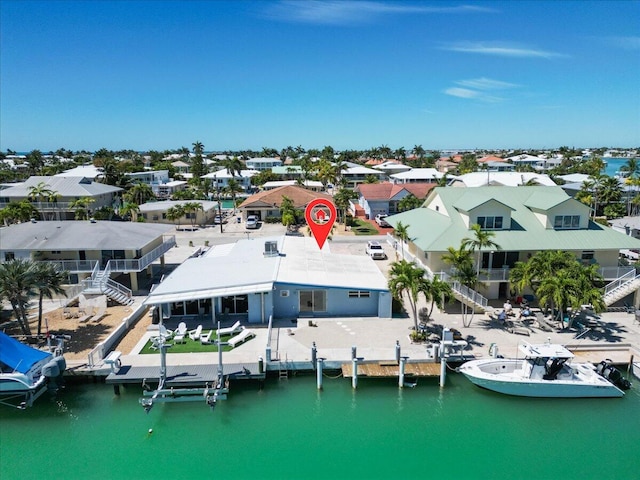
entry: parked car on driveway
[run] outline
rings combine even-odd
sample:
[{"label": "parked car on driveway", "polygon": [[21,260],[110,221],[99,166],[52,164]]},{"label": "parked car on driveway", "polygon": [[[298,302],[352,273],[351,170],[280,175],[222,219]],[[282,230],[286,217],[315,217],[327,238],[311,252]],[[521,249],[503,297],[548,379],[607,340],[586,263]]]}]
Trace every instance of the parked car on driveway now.
[{"label": "parked car on driveway", "polygon": [[368,241],[366,248],[366,254],[370,256],[373,259],[386,259],[387,257],[382,246],[379,242],[375,241]]},{"label": "parked car on driveway", "polygon": [[375,216],[375,222],[381,227],[389,227],[391,226],[388,222],[387,224],[386,217],[389,215],[383,214],[379,214]]},{"label": "parked car on driveway", "polygon": [[249,215],[247,218],[246,224],[246,228],[249,229],[256,229],[259,227],[259,223],[258,218],[256,215]]}]

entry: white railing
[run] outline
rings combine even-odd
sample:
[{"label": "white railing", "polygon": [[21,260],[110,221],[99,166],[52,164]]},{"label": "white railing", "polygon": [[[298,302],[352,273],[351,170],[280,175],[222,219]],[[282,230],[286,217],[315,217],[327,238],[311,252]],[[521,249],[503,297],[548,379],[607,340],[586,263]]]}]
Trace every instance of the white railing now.
[{"label": "white railing", "polygon": [[96,260],[45,260],[40,263],[47,263],[55,265],[58,267],[59,271],[67,271],[70,273],[74,273],[89,272],[93,271],[96,266],[99,262]]},{"label": "white railing", "polygon": [[635,267],[629,266],[617,266],[615,267],[603,267],[599,269],[599,273],[601,274],[604,279],[618,279],[632,272],[635,274]]},{"label": "white railing", "polygon": [[604,289],[604,296],[608,295],[623,285],[635,279],[636,278],[635,269],[620,277],[606,285]]},{"label": "white railing", "polygon": [[272,329],[273,315],[269,316],[268,328],[267,343],[265,349],[265,359],[266,363],[271,362],[272,356],[272,348],[271,341]]},{"label": "white railing", "polygon": [[143,270],[176,245],[175,237],[172,236],[165,240],[162,244],[138,259],[111,259],[107,264],[112,272],[139,272]]},{"label": "white railing", "polygon": [[104,358],[111,347],[116,344],[119,339],[125,334],[127,330],[139,320],[147,307],[143,305],[139,305],[137,309],[124,319],[104,341],[100,343],[92,350],[88,353],[88,366],[92,368],[101,363]]},{"label": "white railing", "polygon": [[473,303],[482,307],[482,308],[486,308],[488,305],[488,300],[482,295],[476,291],[462,284],[458,281],[453,281],[451,284],[452,289],[459,294]]}]

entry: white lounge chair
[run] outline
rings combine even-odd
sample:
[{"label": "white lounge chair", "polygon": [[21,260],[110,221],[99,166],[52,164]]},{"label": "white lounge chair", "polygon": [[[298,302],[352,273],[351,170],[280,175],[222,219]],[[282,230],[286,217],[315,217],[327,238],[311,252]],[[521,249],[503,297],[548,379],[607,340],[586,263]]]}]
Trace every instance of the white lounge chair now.
[{"label": "white lounge chair", "polygon": [[200,340],[202,344],[209,344],[212,342],[210,341],[212,333],[215,331],[211,330],[207,331],[209,332],[201,333],[200,336]]},{"label": "white lounge chair", "polygon": [[103,306],[99,307],[96,313],[91,317],[89,321],[94,322],[96,322],[102,319],[106,314],[106,306]]},{"label": "white lounge chair", "polygon": [[242,343],[248,339],[252,337],[255,337],[255,333],[251,330],[247,329],[243,329],[240,334],[237,335],[228,340],[228,344],[233,348]]},{"label": "white lounge chair", "polygon": [[202,325],[198,325],[196,329],[189,331],[189,338],[192,340],[199,340],[202,332]]},{"label": "white lounge chair", "polygon": [[188,333],[186,325],[184,322],[180,322],[178,326],[178,327],[174,333],[173,341],[176,343],[185,343],[185,337]]},{"label": "white lounge chair", "polygon": [[222,328],[218,330],[218,336],[228,335],[232,335],[241,332],[244,328],[240,323],[240,321],[235,321],[237,322],[230,327]]}]

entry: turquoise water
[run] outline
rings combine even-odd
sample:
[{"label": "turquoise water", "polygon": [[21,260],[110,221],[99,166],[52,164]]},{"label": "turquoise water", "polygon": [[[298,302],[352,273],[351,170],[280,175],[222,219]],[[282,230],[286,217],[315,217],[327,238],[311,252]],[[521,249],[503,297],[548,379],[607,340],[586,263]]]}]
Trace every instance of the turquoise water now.
[{"label": "turquoise water", "polygon": [[627,164],[629,159],[627,158],[603,158],[607,163],[607,165],[603,171],[603,174],[613,177],[616,173],[620,171],[620,168]]},{"label": "turquoise water", "polygon": [[445,389],[439,390],[436,380],[421,380],[417,388],[398,390],[394,381],[362,380],[354,392],[348,379],[326,380],[324,390],[318,393],[313,376],[268,381],[261,391],[256,383],[233,385],[228,401],[221,401],[213,412],[203,402],[159,404],[147,415],[139,405],[140,387],[129,386],[118,398],[111,387],[103,384],[71,385],[57,401],[42,397],[32,410],[20,411],[0,408],[0,476],[3,480],[46,478],[87,479],[203,478],[246,479],[412,479],[423,478],[488,479],[636,479],[640,471],[640,389],[631,390],[623,399],[550,400],[509,397],[481,390],[459,375],[449,375]]}]

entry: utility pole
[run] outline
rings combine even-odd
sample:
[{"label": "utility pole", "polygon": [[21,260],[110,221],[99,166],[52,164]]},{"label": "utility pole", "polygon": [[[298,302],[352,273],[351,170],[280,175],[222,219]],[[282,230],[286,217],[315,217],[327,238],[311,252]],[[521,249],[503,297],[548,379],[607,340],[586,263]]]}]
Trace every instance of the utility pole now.
[{"label": "utility pole", "polygon": [[218,207],[218,212],[220,223],[220,233],[223,233],[223,219],[221,209],[220,190],[219,185],[217,179],[216,180],[217,201]]}]

